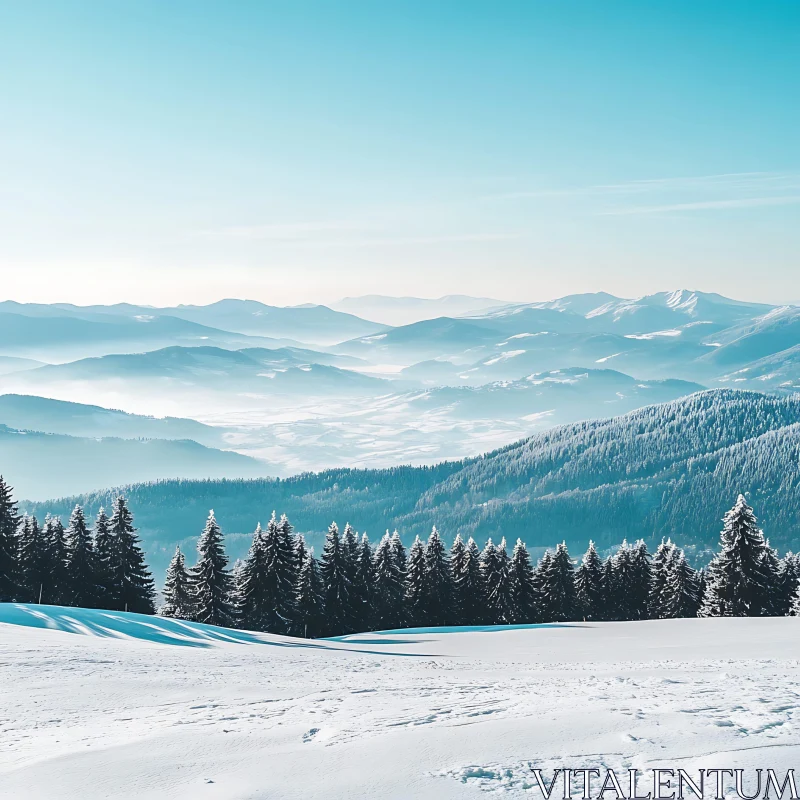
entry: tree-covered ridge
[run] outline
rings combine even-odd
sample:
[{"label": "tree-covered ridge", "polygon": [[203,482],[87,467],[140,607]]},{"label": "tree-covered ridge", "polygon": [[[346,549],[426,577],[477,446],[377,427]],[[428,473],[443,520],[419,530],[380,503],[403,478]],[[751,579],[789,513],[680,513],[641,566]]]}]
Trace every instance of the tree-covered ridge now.
[{"label": "tree-covered ridge", "polygon": [[[331,519],[356,519],[369,532],[398,528],[406,547],[437,524],[445,537],[523,539],[531,549],[548,547],[555,536],[578,548],[591,537],[602,551],[624,540],[644,539],[653,548],[662,537],[679,537],[691,561],[715,544],[713,532],[726,509],[726,499],[746,489],[762,509],[775,546],[796,549],[800,540],[800,398],[726,389],[703,392],[673,402],[645,408],[619,417],[560,426],[476,459],[427,467],[399,467],[382,470],[332,470],[280,480],[170,481],[126,487],[125,493],[136,506],[143,539],[164,567],[176,544],[194,536],[212,506],[226,521],[227,529],[240,535],[229,540],[233,556],[245,555],[254,519],[264,521],[272,508],[281,508],[300,523],[309,543],[319,548]],[[66,516],[78,501],[92,514],[101,505],[109,506],[115,490],[53,503],[30,505],[25,509],[43,516],[46,510]]]},{"label": "tree-covered ridge", "polygon": [[[319,560],[283,514],[279,521],[274,511],[265,530],[257,524],[247,557],[230,569],[221,526],[211,510],[197,544],[197,564],[187,569],[182,551],[177,547],[167,569],[159,614],[197,622],[313,638],[388,628],[525,624],[595,620],[621,621],[702,616],[775,616],[797,614],[800,607],[800,560],[790,552],[781,559],[766,539],[743,494],[725,516],[717,553],[705,570],[696,571],[672,540],[662,540],[653,558],[643,540],[622,544],[603,561],[591,541],[577,570],[564,541],[544,553],[535,568],[525,543],[518,539],[510,556],[505,537],[496,545],[490,537],[481,551],[473,537],[466,542],[458,534],[449,549],[434,525],[426,541],[417,536],[407,552],[397,533],[386,532],[376,548],[347,522],[342,533],[335,521],[329,526]],[[43,526],[27,514],[20,522],[10,489],[0,477],[0,526],[16,529],[2,566],[10,580],[8,601],[96,607],[152,614],[154,610],[153,584],[125,497],[116,496],[110,520],[101,509],[90,534],[80,505],[74,509],[66,532],[59,518],[48,515]]]}]

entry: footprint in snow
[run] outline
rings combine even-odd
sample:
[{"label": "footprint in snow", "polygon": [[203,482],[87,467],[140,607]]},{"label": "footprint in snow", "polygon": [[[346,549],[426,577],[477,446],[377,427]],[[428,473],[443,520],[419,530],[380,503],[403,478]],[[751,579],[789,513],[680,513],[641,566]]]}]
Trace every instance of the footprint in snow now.
[{"label": "footprint in snow", "polygon": [[312,728],[303,735],[303,742],[308,742],[312,741],[315,735],[319,732],[319,728]]}]

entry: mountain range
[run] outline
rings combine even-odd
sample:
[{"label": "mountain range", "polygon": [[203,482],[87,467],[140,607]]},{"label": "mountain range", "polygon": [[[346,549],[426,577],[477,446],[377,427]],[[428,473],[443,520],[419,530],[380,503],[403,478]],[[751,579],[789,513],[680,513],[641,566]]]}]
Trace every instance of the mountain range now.
[{"label": "mountain range", "polygon": [[[152,307],[127,304],[88,307],[0,302],[0,394],[43,398],[87,406],[84,425],[53,423],[53,417],[29,407],[27,413],[0,402],[0,423],[10,429],[89,438],[125,438],[127,428],[141,430],[143,438],[176,439],[169,431],[196,425],[185,437],[204,446],[256,459],[262,474],[289,476],[296,472],[348,466],[382,468],[400,464],[426,464],[472,457],[557,425],[624,413],[646,405],[673,400],[707,388],[738,388],[789,396],[800,389],[800,308],[732,300],[717,294],[678,290],[629,300],[604,293],[577,294],[545,302],[508,304],[488,298],[452,296],[437,299],[368,297],[346,299],[332,308],[318,305],[284,308],[247,300],[225,300],[205,306]],[[152,422],[106,427],[96,408],[116,409]],[[242,477],[236,462],[228,459],[226,477]],[[371,314],[370,308],[385,311],[373,320],[349,312]],[[47,483],[59,495],[70,487]],[[154,463],[152,477],[164,476]]]}]

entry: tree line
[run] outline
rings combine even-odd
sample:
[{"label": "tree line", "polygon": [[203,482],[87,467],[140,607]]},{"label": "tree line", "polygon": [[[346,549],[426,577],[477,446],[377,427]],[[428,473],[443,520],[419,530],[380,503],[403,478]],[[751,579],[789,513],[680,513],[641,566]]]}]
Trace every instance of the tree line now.
[{"label": "tree line", "polygon": [[[533,565],[525,544],[519,539],[510,551],[505,541],[487,541],[483,548],[459,535],[448,549],[435,526],[425,542],[418,537],[407,550],[397,532],[385,534],[375,546],[348,523],[341,532],[335,522],[329,527],[319,559],[284,516],[273,514],[265,528],[256,527],[247,557],[230,569],[221,529],[212,510],[198,542],[198,561],[191,567],[178,547],[166,572],[160,615],[206,623],[310,638],[406,627],[523,624],[580,620],[633,620],[704,616],[774,616],[800,613],[800,559],[789,552],[781,560],[766,540],[749,505],[741,495],[724,520],[719,552],[706,570],[693,570],[681,549],[667,539],[650,555],[644,541],[622,545],[604,560],[591,542],[577,568],[563,542]],[[73,510],[66,529],[57,517],[47,517],[41,527],[35,517],[19,515],[8,487],[0,477],[0,599],[155,613],[155,589],[124,497],[115,497],[110,518],[101,509],[90,532],[80,505]]]}]

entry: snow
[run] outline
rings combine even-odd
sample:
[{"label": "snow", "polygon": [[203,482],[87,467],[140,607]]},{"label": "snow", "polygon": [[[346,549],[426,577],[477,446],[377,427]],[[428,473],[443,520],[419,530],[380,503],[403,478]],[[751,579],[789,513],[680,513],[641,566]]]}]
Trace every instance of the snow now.
[{"label": "snow", "polygon": [[676,337],[681,335],[682,331],[679,329],[670,329],[668,330],[664,330],[641,334],[629,334],[625,335],[625,338],[637,340],[649,340],[662,337]]},{"label": "snow", "polygon": [[583,767],[771,767],[782,770],[795,765],[800,755],[800,640],[797,619],[702,619],[489,628],[399,630],[312,641],[235,631],[130,614],[43,606],[1,605],[0,642],[4,687],[0,702],[0,798],[53,798],[100,798],[431,798],[532,797],[530,767]]}]

